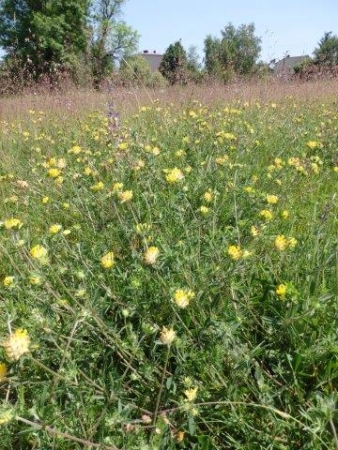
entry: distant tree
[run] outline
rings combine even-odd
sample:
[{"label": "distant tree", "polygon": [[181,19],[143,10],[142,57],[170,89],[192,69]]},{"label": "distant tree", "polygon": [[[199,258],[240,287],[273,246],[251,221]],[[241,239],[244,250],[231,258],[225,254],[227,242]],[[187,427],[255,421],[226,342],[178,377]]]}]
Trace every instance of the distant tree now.
[{"label": "distant tree", "polygon": [[160,73],[168,80],[170,84],[183,83],[187,82],[187,54],[180,41],[178,41],[169,46],[165,52],[162,59],[159,69]]},{"label": "distant tree", "polygon": [[85,55],[88,43],[88,36],[87,19],[89,8],[89,0],[1,0],[0,5],[0,46],[4,48],[6,55],[5,59],[16,60],[18,65],[28,67],[31,73],[36,78],[45,73],[51,74],[58,68],[72,70]]},{"label": "distant tree", "polygon": [[186,68],[189,81],[199,82],[202,78],[202,65],[200,61],[200,57],[197,51],[197,47],[195,46],[190,46],[187,52]]},{"label": "distant tree", "polygon": [[119,20],[123,4],[127,1],[125,0],[94,0],[92,3],[92,43],[91,41],[93,70],[95,84],[99,84],[102,80],[113,68],[114,62],[119,61],[135,52],[138,46],[139,37],[139,33],[133,29],[124,22]]},{"label": "distant tree", "polygon": [[207,36],[204,42],[205,58],[206,71],[210,74],[218,76],[226,74],[232,74],[245,75],[249,74],[253,71],[261,50],[260,44],[262,40],[255,35],[255,27],[253,23],[247,25],[243,24],[236,29],[233,24],[229,23],[221,32],[221,38],[215,38],[211,36]]},{"label": "distant tree", "polygon": [[132,55],[134,56],[129,56],[123,59],[121,62],[119,71],[122,82],[127,85],[135,85],[146,84],[151,77],[151,70],[149,65],[145,58],[139,55]]},{"label": "distant tree", "polygon": [[332,67],[338,64],[338,36],[332,34],[332,32],[325,32],[323,37],[319,40],[318,47],[314,51],[315,63],[320,64],[324,64]]}]

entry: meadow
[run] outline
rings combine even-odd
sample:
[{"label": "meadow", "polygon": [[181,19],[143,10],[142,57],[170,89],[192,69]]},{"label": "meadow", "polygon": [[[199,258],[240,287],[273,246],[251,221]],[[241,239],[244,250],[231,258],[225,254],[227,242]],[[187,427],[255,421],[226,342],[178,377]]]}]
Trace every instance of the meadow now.
[{"label": "meadow", "polygon": [[59,449],[151,450],[188,449],[255,449],[276,450],[299,449],[338,449],[337,411],[338,353],[337,337],[338,293],[338,123],[337,81],[221,87],[170,88],[162,92],[125,91],[102,93],[75,93],[47,96],[39,94],[3,100],[0,113],[0,195],[1,201],[0,244],[0,434],[2,450]]}]

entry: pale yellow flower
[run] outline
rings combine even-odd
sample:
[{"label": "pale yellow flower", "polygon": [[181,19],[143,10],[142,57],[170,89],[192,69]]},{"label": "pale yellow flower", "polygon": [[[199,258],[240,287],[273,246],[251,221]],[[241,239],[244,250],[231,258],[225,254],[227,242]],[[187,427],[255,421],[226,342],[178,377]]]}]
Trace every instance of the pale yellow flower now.
[{"label": "pale yellow flower", "polygon": [[165,345],[171,345],[176,338],[177,336],[175,331],[171,328],[169,329],[165,327],[163,327],[161,332],[160,334],[160,338],[161,342]]},{"label": "pale yellow flower", "polygon": [[101,266],[106,269],[113,267],[115,264],[114,253],[112,252],[108,252],[108,253],[104,255],[101,259]]},{"label": "pale yellow flower", "polygon": [[9,218],[11,219],[6,219],[4,222],[4,227],[7,229],[19,229],[22,227],[23,223],[20,219],[14,218]]},{"label": "pale yellow flower", "polygon": [[281,213],[281,217],[285,220],[289,218],[289,211],[287,210],[283,210]]},{"label": "pale yellow flower", "polygon": [[168,171],[166,177],[166,181],[170,184],[174,184],[183,180],[184,179],[184,175],[183,173],[180,169],[176,168],[175,168]]},{"label": "pale yellow flower", "polygon": [[120,192],[118,196],[121,202],[121,203],[125,203],[129,201],[133,198],[133,191],[131,190],[128,190]]},{"label": "pale yellow flower", "polygon": [[257,237],[259,234],[259,229],[255,226],[251,226],[250,232],[253,237]]},{"label": "pale yellow flower", "polygon": [[187,289],[179,289],[174,292],[174,293],[173,297],[174,301],[178,307],[183,309],[187,307],[192,299],[195,297],[195,293],[191,290]]},{"label": "pale yellow flower", "polygon": [[213,193],[209,190],[205,192],[203,196],[204,200],[209,203],[213,201],[214,197]]},{"label": "pale yellow flower", "polygon": [[49,229],[49,233],[53,234],[57,234],[62,228],[62,225],[58,224],[54,224],[52,225],[51,225]]},{"label": "pale yellow flower", "polygon": [[12,287],[15,282],[15,277],[13,276],[7,276],[3,279],[3,283],[4,287],[8,288]]},{"label": "pale yellow flower", "polygon": [[228,255],[229,255],[231,259],[235,260],[239,260],[242,256],[242,251],[239,246],[234,245],[230,245],[228,249]]},{"label": "pale yellow flower", "polygon": [[56,178],[60,176],[61,174],[61,173],[60,169],[56,168],[52,168],[48,170],[48,176],[52,178]]},{"label": "pale yellow flower", "polygon": [[100,191],[104,189],[104,183],[101,181],[98,182],[92,186],[91,185],[91,189],[93,192],[97,192]]},{"label": "pale yellow flower", "polygon": [[289,237],[288,240],[288,246],[293,249],[297,245],[298,241],[293,237]]},{"label": "pale yellow flower", "polygon": [[196,399],[197,395],[198,387],[196,387],[194,388],[186,389],[184,392],[186,399],[188,402],[192,402]]},{"label": "pale yellow flower", "polygon": [[148,248],[144,254],[143,257],[145,264],[150,265],[154,265],[159,255],[159,250],[157,247],[153,246],[152,246]]},{"label": "pale yellow flower", "polygon": [[277,203],[279,199],[278,196],[274,195],[267,195],[266,199],[269,204],[275,204]]},{"label": "pale yellow flower", "polygon": [[269,210],[261,210],[259,214],[264,220],[269,221],[273,219],[273,213]]},{"label": "pale yellow flower", "polygon": [[68,152],[69,154],[73,154],[77,155],[77,154],[81,153],[82,149],[80,146],[76,145],[72,147]]},{"label": "pale yellow flower", "polygon": [[18,361],[22,355],[29,352],[30,338],[27,331],[23,329],[19,328],[13,333],[9,335],[7,339],[2,345],[4,348],[5,353],[7,358],[12,361]]},{"label": "pale yellow flower", "polygon": [[275,239],[275,247],[280,251],[285,251],[288,245],[288,242],[285,236],[283,235],[278,235]]},{"label": "pale yellow flower", "polygon": [[200,207],[200,210],[201,214],[206,215],[208,214],[210,210],[209,209],[209,208],[203,205]]},{"label": "pale yellow flower", "polygon": [[38,260],[42,260],[46,259],[47,255],[47,249],[43,246],[39,244],[30,249],[30,253],[31,257]]}]

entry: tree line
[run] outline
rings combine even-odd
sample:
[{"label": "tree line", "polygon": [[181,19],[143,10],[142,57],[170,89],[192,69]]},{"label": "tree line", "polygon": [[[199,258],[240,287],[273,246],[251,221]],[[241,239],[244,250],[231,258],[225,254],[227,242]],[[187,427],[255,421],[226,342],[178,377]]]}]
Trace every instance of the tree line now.
[{"label": "tree line", "polygon": [[[258,60],[261,50],[261,38],[256,35],[254,23],[243,24],[236,28],[231,22],[220,31],[220,37],[209,35],[204,39],[204,56],[202,64],[194,46],[186,50],[180,41],[170,44],[164,54],[158,72],[154,74],[143,57],[136,55],[140,35],[121,19],[121,13],[126,0],[0,0],[0,46],[7,52],[0,68],[0,76],[4,74],[13,80],[18,79],[38,82],[45,78],[52,80],[67,75],[77,84],[93,83],[96,87],[118,70],[120,78],[124,83],[143,83],[149,86],[180,83],[197,82],[212,77],[226,82],[234,77],[268,73],[272,67]],[[319,42],[313,56],[297,69],[301,72],[314,66],[336,67],[338,63],[338,37],[328,31]]]}]

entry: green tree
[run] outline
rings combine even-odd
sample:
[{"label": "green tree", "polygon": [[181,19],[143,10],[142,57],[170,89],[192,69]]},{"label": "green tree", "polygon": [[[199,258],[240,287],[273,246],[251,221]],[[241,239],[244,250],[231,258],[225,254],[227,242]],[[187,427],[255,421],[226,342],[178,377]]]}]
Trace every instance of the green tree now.
[{"label": "green tree", "polygon": [[205,59],[206,70],[212,75],[221,76],[234,74],[243,75],[249,74],[253,71],[261,50],[260,44],[262,40],[255,35],[255,27],[253,23],[247,25],[243,24],[236,29],[233,24],[229,23],[221,32],[221,38],[215,38],[209,35],[204,41]]},{"label": "green tree", "polygon": [[185,50],[180,41],[178,41],[169,46],[165,52],[162,59],[159,69],[160,73],[168,80],[170,84],[185,83],[187,79],[187,55]]},{"label": "green tree", "polygon": [[324,35],[318,43],[318,47],[314,50],[315,62],[320,64],[324,64],[332,67],[338,64],[338,36],[332,34],[332,32],[325,32]]},{"label": "green tree", "polygon": [[98,85],[109,72],[113,69],[115,61],[119,61],[135,52],[137,49],[139,38],[139,33],[133,29],[124,22],[118,19],[120,18],[122,7],[126,0],[95,0],[92,4],[92,40],[91,44],[92,52],[92,64],[95,83]]},{"label": "green tree", "polygon": [[26,65],[36,79],[42,74],[47,73],[52,74],[57,69],[66,69],[71,70],[76,64],[85,55],[88,43],[87,19],[89,8],[89,0],[1,0],[0,5],[0,44],[6,52],[6,59],[16,60],[19,66]]}]

